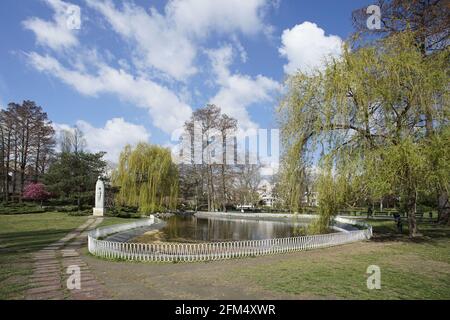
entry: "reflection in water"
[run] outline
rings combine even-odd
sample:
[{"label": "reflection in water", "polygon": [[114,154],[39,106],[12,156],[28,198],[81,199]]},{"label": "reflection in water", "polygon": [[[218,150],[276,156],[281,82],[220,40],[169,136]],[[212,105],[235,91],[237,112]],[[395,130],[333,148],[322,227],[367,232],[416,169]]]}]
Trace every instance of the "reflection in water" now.
[{"label": "reflection in water", "polygon": [[191,242],[214,241],[260,240],[264,239],[281,238],[299,236],[304,234],[304,229],[308,222],[297,220],[295,222],[291,220],[281,221],[254,220],[242,219],[201,218],[174,216],[166,220],[167,224],[161,231],[158,236],[159,240],[168,241],[186,241]]}]

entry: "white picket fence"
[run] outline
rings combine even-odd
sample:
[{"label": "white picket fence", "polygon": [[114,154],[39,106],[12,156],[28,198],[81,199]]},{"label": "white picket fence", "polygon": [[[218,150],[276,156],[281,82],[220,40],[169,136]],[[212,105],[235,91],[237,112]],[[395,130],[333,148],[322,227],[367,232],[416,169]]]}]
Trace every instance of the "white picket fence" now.
[{"label": "white picket fence", "polygon": [[353,231],[318,235],[260,240],[220,242],[200,243],[196,244],[174,243],[125,243],[109,241],[98,239],[109,234],[138,227],[148,226],[154,223],[156,219],[152,218],[130,224],[101,228],[91,231],[88,235],[88,248],[90,253],[103,258],[134,261],[172,262],[176,261],[181,262],[209,261],[236,258],[248,257],[271,254],[301,251],[334,246],[364,240],[370,239],[372,235],[372,227],[362,223],[341,217],[335,218],[342,223],[360,224],[364,229]]}]

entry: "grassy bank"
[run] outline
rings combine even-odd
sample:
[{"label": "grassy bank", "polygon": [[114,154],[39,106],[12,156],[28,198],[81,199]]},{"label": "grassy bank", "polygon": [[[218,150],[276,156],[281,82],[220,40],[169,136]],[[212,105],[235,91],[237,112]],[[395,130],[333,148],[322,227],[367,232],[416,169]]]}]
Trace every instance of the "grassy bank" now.
[{"label": "grassy bank", "polygon": [[38,250],[59,239],[85,221],[88,217],[72,217],[62,213],[48,213],[28,214],[0,215],[0,299],[12,299],[23,298],[23,294],[28,285],[27,281],[32,269],[31,253]]},{"label": "grassy bank", "polygon": [[[321,298],[368,299],[450,299],[450,228],[427,223],[419,225],[424,236],[420,239],[414,241],[407,238],[407,226],[402,235],[396,234],[394,223],[390,221],[369,221],[374,227],[375,236],[372,241],[359,244],[354,244],[306,253],[298,259],[282,259],[278,262],[259,264],[239,272],[240,277],[245,278],[267,290],[285,294],[302,295]],[[367,276],[366,272],[369,265],[378,265],[381,269],[381,290],[368,290],[366,284]]]},{"label": "grassy bank", "polygon": [[[88,216],[71,216],[67,213],[51,212],[44,213],[4,215],[0,215],[0,299],[18,299],[23,298],[23,294],[27,287],[28,276],[31,274],[32,264],[31,253],[36,251],[58,240],[87,220]],[[128,219],[114,218],[105,218],[101,225],[103,226],[120,223],[128,222]]]}]

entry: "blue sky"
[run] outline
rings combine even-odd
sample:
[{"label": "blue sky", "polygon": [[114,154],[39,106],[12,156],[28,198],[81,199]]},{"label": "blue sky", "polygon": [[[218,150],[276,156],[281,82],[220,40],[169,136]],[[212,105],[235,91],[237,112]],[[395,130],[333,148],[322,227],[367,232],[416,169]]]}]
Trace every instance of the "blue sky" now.
[{"label": "blue sky", "polygon": [[[242,128],[277,128],[274,110],[281,94],[283,81],[287,75],[299,70],[307,71],[320,66],[326,56],[339,56],[341,43],[352,33],[351,10],[372,4],[363,0],[317,0],[313,1],[277,0],[174,0],[170,1],[154,0],[115,1],[103,0],[1,0],[0,5],[0,105],[30,99],[42,106],[58,130],[77,124],[85,133],[90,151],[109,151],[108,159],[114,161],[123,145],[143,140],[164,145],[170,143],[171,133],[187,119],[192,111],[209,103],[216,103],[227,113],[237,118]],[[79,29],[71,28],[69,11],[73,6],[80,9],[81,25]]]}]

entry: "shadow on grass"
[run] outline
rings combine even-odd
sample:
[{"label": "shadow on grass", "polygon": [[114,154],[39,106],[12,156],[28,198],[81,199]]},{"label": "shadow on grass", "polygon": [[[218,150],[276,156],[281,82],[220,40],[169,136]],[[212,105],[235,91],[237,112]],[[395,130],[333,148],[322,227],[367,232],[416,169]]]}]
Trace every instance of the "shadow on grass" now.
[{"label": "shadow on grass", "polygon": [[420,243],[433,243],[443,239],[450,239],[450,227],[431,222],[425,222],[419,221],[418,224],[419,233],[422,235],[412,239],[409,236],[408,225],[404,223],[402,233],[398,233],[395,223],[392,221],[385,221],[374,224],[373,229],[374,235],[371,241],[378,242],[397,242]]},{"label": "shadow on grass", "polygon": [[0,250],[0,254],[15,253],[26,253],[35,251],[40,249],[64,237],[68,233],[73,229],[67,229],[47,230],[37,231],[17,232],[5,234],[0,234],[0,243],[2,244]]}]

